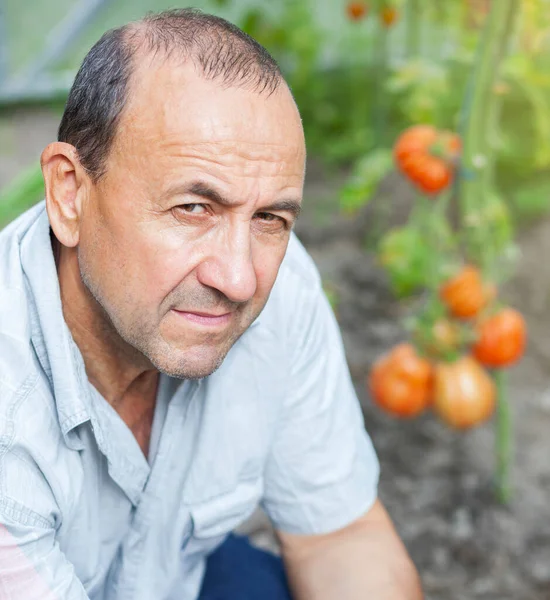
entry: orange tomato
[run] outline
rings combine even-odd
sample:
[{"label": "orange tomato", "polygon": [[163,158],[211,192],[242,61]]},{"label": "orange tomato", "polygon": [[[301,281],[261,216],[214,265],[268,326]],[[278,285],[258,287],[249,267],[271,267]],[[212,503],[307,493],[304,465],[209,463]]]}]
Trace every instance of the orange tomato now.
[{"label": "orange tomato", "polygon": [[355,1],[347,3],[346,10],[349,19],[355,21],[361,20],[366,16],[368,8],[366,3],[361,1]]},{"label": "orange tomato", "polygon": [[392,26],[397,20],[399,15],[397,9],[392,6],[386,6],[381,9],[380,15],[383,25],[388,28]]},{"label": "orange tomato", "polygon": [[526,325],[523,316],[517,310],[506,308],[485,319],[477,327],[478,339],[473,348],[473,353],[479,362],[487,366],[496,368],[510,365],[520,359],[524,352],[526,343]]},{"label": "orange tomato", "polygon": [[397,346],[389,353],[383,356],[376,361],[368,377],[368,387],[373,399],[378,406],[392,415],[400,417],[412,417],[421,413],[430,404],[433,375],[431,364],[417,354],[413,346],[407,342]]},{"label": "orange tomato", "polygon": [[455,134],[445,131],[438,131],[435,127],[428,125],[417,125],[409,128],[400,135],[394,147],[394,157],[397,167],[422,191],[429,194],[435,194],[449,186],[452,181],[454,171],[452,163],[460,151],[460,138]]},{"label": "orange tomato", "polygon": [[441,287],[439,292],[441,300],[444,302],[450,312],[456,317],[465,319],[473,317],[493,299],[496,294],[496,288],[491,284],[484,284],[480,271],[475,267],[471,265],[465,265],[459,273],[444,283]]},{"label": "orange tomato", "polygon": [[441,362],[436,365],[434,379],[434,394],[433,409],[444,422],[453,427],[463,429],[475,426],[487,420],[494,412],[496,400],[496,388],[491,378],[479,364],[470,356],[464,356],[457,361],[450,363]]}]

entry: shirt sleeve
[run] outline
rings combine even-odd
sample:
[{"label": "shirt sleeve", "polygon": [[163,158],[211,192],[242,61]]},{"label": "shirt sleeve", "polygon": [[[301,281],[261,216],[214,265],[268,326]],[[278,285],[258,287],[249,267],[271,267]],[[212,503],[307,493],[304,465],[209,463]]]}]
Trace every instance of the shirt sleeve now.
[{"label": "shirt sleeve", "polygon": [[[49,500],[41,493],[45,486],[44,478],[37,466],[20,459],[8,451],[0,456],[0,470],[3,474],[0,496],[0,599],[5,600],[89,600],[85,589],[74,573],[74,569],[61,550],[56,540],[55,522],[49,511],[37,512],[35,504],[46,506]],[[5,473],[15,468],[19,468],[20,476],[29,491],[25,498],[21,498],[19,485],[12,489],[7,489]],[[41,497],[33,504],[33,490],[35,496]]]},{"label": "shirt sleeve", "polygon": [[379,464],[370,439],[365,429],[362,414],[349,372],[338,325],[320,284],[316,283],[298,294],[292,308],[293,317],[287,345],[290,359],[287,392],[265,471],[265,488],[263,506],[276,528],[290,533],[305,534],[321,534],[339,529],[349,524],[368,511],[376,499],[379,473]]}]

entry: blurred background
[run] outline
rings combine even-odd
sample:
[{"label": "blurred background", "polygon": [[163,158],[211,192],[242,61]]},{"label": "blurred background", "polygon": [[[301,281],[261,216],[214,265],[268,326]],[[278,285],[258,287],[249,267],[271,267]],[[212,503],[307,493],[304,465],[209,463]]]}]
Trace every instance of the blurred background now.
[{"label": "blurred background", "polygon": [[[380,493],[422,576],[428,600],[550,599],[550,144],[550,0],[274,0],[202,0],[192,5],[235,22],[272,52],[289,81],[303,117],[309,155],[303,214],[295,230],[316,261],[341,327],[349,363],[369,431],[382,463]],[[69,86],[84,55],[104,31],[154,11],[179,6],[174,0],[0,0],[0,228],[43,197],[38,159],[44,146],[54,139]],[[529,332],[526,348],[518,341],[510,359],[478,360],[477,370],[451,376],[442,368],[471,353],[484,321],[512,306]],[[442,290],[465,265],[474,265],[481,281],[493,287],[473,315],[455,313]],[[418,397],[418,382],[405,366],[381,373],[377,367],[399,343],[415,343],[415,359],[429,365],[429,395]],[[455,337],[441,339],[432,333],[442,318]],[[471,419],[457,428],[456,414],[467,404]],[[405,395],[391,390],[384,377],[397,380]],[[479,383],[484,376],[494,382],[493,392]],[[460,394],[462,377],[474,391]],[[258,541],[269,545],[269,532],[265,528]],[[500,330],[497,346],[508,348]]]}]

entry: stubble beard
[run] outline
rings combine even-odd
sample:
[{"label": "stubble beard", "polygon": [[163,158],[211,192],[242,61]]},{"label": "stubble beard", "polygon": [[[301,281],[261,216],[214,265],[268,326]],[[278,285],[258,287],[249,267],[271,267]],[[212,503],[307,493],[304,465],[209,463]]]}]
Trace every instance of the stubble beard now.
[{"label": "stubble beard", "polygon": [[[181,355],[182,351],[173,347],[158,334],[158,330],[152,331],[144,326],[143,319],[132,313],[131,307],[126,313],[131,317],[126,320],[118,318],[117,311],[111,308],[105,300],[99,288],[90,275],[86,262],[78,251],[77,255],[81,279],[85,288],[96,303],[104,326],[104,335],[108,336],[115,345],[119,347],[120,351],[136,362],[147,362],[160,372],[174,378],[195,380],[209,376],[219,369],[231,348],[246,331],[260,312],[264,305],[253,315],[240,314],[241,320],[249,321],[247,325],[236,328],[221,345],[215,356],[208,359],[204,358],[205,364],[201,364],[200,351],[198,360],[188,361]],[[208,347],[208,336],[202,344]],[[125,306],[132,305],[130,300]]]}]

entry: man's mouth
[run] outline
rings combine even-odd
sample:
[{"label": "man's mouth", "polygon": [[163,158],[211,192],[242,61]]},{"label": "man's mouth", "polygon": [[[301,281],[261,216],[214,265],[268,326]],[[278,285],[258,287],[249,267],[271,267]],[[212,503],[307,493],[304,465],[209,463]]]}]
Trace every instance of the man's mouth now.
[{"label": "man's mouth", "polygon": [[192,323],[202,326],[212,327],[216,328],[225,326],[229,323],[234,313],[233,312],[217,313],[211,313],[200,311],[181,311],[174,309],[171,310],[179,317],[186,319],[186,321]]}]

